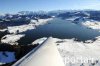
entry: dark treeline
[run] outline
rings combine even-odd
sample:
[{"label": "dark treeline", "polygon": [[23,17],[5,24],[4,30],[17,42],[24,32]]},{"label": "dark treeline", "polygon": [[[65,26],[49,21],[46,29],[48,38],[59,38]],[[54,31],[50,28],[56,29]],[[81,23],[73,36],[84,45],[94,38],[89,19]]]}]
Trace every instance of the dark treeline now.
[{"label": "dark treeline", "polygon": [[0,52],[7,52],[5,51],[11,52],[15,52],[15,57],[17,60],[13,62],[2,65],[3,66],[10,66],[15,62],[24,56],[33,49],[39,45],[40,44],[30,45],[14,45],[6,44],[2,43],[4,44],[0,44]]}]

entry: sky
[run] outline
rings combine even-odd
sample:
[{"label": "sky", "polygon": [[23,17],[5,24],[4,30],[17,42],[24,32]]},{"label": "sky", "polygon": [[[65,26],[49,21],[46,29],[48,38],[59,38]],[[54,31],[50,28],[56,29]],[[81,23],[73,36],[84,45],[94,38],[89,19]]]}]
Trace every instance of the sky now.
[{"label": "sky", "polygon": [[88,9],[100,10],[100,0],[0,0],[0,13],[15,13],[21,11],[37,11],[41,10],[45,11],[58,10],[77,10],[81,9],[79,10]]}]

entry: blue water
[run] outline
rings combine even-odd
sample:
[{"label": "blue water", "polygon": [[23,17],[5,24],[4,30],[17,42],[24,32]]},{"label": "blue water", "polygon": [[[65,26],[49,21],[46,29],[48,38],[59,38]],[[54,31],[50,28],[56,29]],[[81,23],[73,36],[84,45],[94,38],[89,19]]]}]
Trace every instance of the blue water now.
[{"label": "blue water", "polygon": [[66,39],[68,39],[75,38],[79,41],[94,40],[95,38],[96,37],[100,35],[100,32],[96,30],[90,29],[81,25],[72,23],[68,21],[57,19],[56,19],[49,21],[48,24],[47,24],[40,26],[33,30],[30,30],[24,33],[27,35],[19,41],[22,45],[22,41],[25,41],[24,45],[25,44],[26,44],[30,43],[35,40],[43,37],[47,37],[51,36],[55,38]]}]

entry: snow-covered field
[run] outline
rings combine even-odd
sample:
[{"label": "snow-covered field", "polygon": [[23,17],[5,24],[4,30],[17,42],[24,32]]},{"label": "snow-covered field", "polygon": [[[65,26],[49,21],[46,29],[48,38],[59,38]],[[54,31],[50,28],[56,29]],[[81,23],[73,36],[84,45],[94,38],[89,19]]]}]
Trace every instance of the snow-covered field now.
[{"label": "snow-covered field", "polygon": [[52,18],[47,18],[49,19],[38,19],[38,23],[36,20],[31,20],[29,24],[17,26],[12,26],[14,27],[9,26],[7,29],[9,33],[17,34],[18,33],[25,32],[25,31],[34,29],[38,26],[40,25],[44,25],[46,23],[50,20],[52,20]]},{"label": "snow-covered field", "polygon": [[92,21],[88,21],[84,22],[81,24],[89,28],[94,29],[100,30],[100,22],[94,21],[90,22]]},{"label": "snow-covered field", "polygon": [[[53,19],[54,18],[49,18],[47,19],[38,19],[38,21],[37,22],[33,21],[33,23],[31,20],[31,24],[32,23],[36,25],[37,26],[46,24],[47,22]],[[34,23],[34,22],[35,22],[36,23]]]},{"label": "snow-covered field", "polygon": [[32,41],[32,45],[36,44],[40,44],[44,42],[44,41],[48,38],[45,37],[41,38],[37,40],[36,39],[33,43]]},{"label": "snow-covered field", "polygon": [[3,32],[7,30],[8,29],[0,29],[1,32]]},{"label": "snow-covered field", "polygon": [[8,27],[8,32],[11,33],[18,34],[16,33],[26,32],[24,31],[35,29],[34,25],[30,24],[26,25],[24,25],[18,26]]},{"label": "snow-covered field", "polygon": [[[63,58],[66,65],[67,66],[71,66],[69,65],[75,66],[79,66],[83,64],[83,65],[87,66],[91,65],[89,66],[92,66],[92,63],[96,63],[95,64],[96,65],[100,66],[100,65],[97,64],[100,64],[100,52],[99,54],[100,48],[100,43],[99,45],[100,40],[99,39],[92,43],[86,43],[74,41],[73,39],[69,40],[70,39],[66,39],[62,41],[65,41],[60,43],[55,43],[58,44],[58,48]],[[94,62],[99,61],[97,63]]]},{"label": "snow-covered field", "polygon": [[15,34],[11,34],[9,35],[5,35],[3,38],[2,36],[1,43],[7,43],[13,45],[17,44],[15,45],[19,44],[16,42],[21,39],[20,38],[24,37],[25,35],[20,34],[16,35]]}]

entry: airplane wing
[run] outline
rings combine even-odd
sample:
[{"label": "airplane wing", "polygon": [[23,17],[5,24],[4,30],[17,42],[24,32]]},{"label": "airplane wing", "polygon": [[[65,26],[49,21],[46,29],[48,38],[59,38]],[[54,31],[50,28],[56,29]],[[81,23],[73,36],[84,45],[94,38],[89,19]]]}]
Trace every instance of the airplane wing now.
[{"label": "airplane wing", "polygon": [[31,51],[21,59],[11,66],[64,66],[64,63],[62,59],[56,46],[54,43],[54,41],[52,37],[50,37],[46,40],[40,45]]}]

